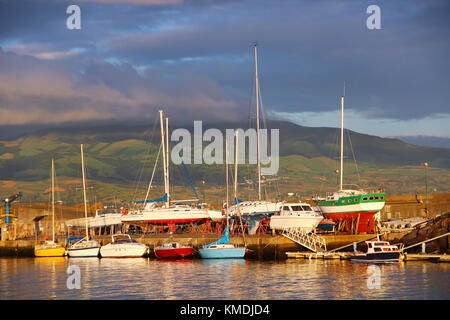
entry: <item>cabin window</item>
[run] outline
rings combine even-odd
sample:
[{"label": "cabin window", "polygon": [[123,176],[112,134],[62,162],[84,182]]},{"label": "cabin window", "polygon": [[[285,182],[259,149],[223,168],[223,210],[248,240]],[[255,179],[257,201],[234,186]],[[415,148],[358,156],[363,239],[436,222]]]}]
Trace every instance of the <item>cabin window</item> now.
[{"label": "cabin window", "polygon": [[293,206],[291,207],[293,211],[303,211],[302,207],[300,206]]},{"label": "cabin window", "polygon": [[358,198],[354,198],[354,202],[358,202]]},{"label": "cabin window", "polygon": [[374,248],[374,251],[377,252],[381,252],[381,248]]},{"label": "cabin window", "polygon": [[368,199],[373,200],[375,198],[372,196]]},{"label": "cabin window", "polygon": [[382,200],[385,198],[382,196],[379,198]]},{"label": "cabin window", "polygon": [[368,199],[369,198],[365,197],[364,196],[363,201],[367,201]]},{"label": "cabin window", "polygon": [[302,206],[303,210],[306,211],[312,211],[312,208],[309,206]]},{"label": "cabin window", "polygon": [[283,210],[288,211],[290,211],[289,206],[285,206],[284,205]]},{"label": "cabin window", "polygon": [[370,248],[372,248],[372,243],[369,243],[368,246]]},{"label": "cabin window", "polygon": [[379,200],[379,197],[377,196],[376,195],[375,200]]},{"label": "cabin window", "polygon": [[353,201],[350,199],[348,199],[348,203],[351,203]]}]

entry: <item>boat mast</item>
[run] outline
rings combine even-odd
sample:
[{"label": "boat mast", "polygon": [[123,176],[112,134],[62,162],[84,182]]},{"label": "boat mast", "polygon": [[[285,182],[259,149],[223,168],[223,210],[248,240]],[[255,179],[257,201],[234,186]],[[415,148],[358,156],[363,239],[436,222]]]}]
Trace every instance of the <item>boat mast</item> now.
[{"label": "boat mast", "polygon": [[237,175],[238,169],[237,171],[238,165],[238,132],[236,129],[235,134],[236,138],[235,145],[235,173],[234,188],[235,200],[236,212],[239,216],[241,228],[242,235],[244,242],[245,247],[246,245],[246,240],[245,238],[243,226],[242,219],[239,208],[239,204],[237,196]]},{"label": "boat mast", "polygon": [[55,218],[54,220],[55,212],[55,186],[54,188],[55,182],[55,176],[54,178],[55,173],[54,162],[54,158],[52,158],[52,178],[51,176],[52,184],[52,241],[55,242]]},{"label": "boat mast", "polygon": [[255,68],[255,74],[256,96],[256,110],[257,132],[257,161],[258,183],[258,200],[261,200],[261,175],[260,154],[260,144],[259,123],[259,82],[258,77],[257,56],[257,43],[254,44]]},{"label": "boat mast", "polygon": [[170,189],[169,170],[169,136],[168,121],[168,117],[166,117],[165,120],[166,120],[165,125],[166,123],[166,128],[165,132],[166,136],[166,159],[167,165],[166,163],[167,179],[167,201],[166,205],[169,206],[170,200]]},{"label": "boat mast", "polygon": [[88,226],[87,209],[87,202],[86,191],[85,172],[84,161],[83,144],[81,144],[81,155],[82,169],[83,187],[84,203],[85,217],[86,235],[86,239],[88,242],[89,238],[89,230]]},{"label": "boat mast", "polygon": [[[165,195],[167,196],[167,200],[168,200],[168,193],[167,176],[167,172],[166,168],[167,164],[166,159],[166,153],[164,135],[164,130],[163,111],[161,110],[159,110],[160,117],[161,137],[162,148],[163,158],[163,167],[164,181],[164,185]],[[166,201],[166,207],[168,207],[169,206],[168,201]]]},{"label": "boat mast", "polygon": [[234,183],[234,195],[236,210],[237,208],[236,212],[239,212],[238,202],[237,195],[237,171],[238,167],[237,163],[238,161],[238,131],[235,131],[235,164]]},{"label": "boat mast", "polygon": [[225,139],[225,159],[226,177],[226,215],[227,229],[229,226],[228,214],[229,204],[229,199],[228,174],[228,146],[227,139]]},{"label": "boat mast", "polygon": [[343,143],[344,123],[344,103],[345,87],[345,83],[344,86],[344,95],[341,96],[341,132],[340,151],[340,191],[344,190],[343,189]]}]

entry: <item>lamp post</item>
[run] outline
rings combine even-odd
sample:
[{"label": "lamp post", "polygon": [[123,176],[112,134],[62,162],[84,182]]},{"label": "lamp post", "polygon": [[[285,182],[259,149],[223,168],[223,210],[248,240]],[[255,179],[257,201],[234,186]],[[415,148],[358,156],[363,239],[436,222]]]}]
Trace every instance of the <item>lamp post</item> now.
[{"label": "lamp post", "polygon": [[421,164],[425,167],[425,191],[426,195],[425,212],[427,219],[428,217],[428,193],[427,172],[428,164],[429,163],[425,162]]}]

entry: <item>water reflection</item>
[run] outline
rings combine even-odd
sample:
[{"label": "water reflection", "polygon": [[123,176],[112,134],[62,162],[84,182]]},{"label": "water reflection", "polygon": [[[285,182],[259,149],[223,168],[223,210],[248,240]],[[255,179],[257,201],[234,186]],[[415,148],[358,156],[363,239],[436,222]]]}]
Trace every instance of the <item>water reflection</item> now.
[{"label": "water reflection", "polygon": [[[103,259],[81,258],[73,259],[57,257],[53,258],[0,258],[0,299],[220,299],[256,299],[260,300],[277,299],[449,299],[450,272],[448,264],[413,262],[383,265],[377,265],[378,270],[366,264],[353,263],[341,260],[316,260],[257,261],[241,259],[188,259],[174,260],[132,259]],[[67,268],[72,265],[79,266],[81,278],[81,289],[67,289]],[[379,288],[368,288],[368,281],[371,276],[379,276]]]}]

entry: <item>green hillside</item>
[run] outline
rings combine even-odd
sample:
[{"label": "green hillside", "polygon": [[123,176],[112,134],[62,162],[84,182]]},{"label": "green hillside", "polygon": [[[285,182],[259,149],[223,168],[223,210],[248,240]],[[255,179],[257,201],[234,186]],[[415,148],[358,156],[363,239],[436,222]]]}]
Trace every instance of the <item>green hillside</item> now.
[{"label": "green hillside", "polygon": [[[60,199],[68,204],[81,202],[81,174],[80,143],[85,144],[85,162],[90,186],[89,193],[93,200],[111,201],[117,199],[129,201],[145,195],[159,147],[159,127],[156,122],[153,127],[140,125],[87,127],[42,130],[36,133],[25,135],[13,141],[0,141],[0,197],[19,191],[24,192],[24,201],[47,201],[51,158],[55,157]],[[441,192],[450,191],[450,149],[413,146],[396,139],[388,139],[351,132],[346,135],[346,160],[344,175],[346,184],[357,184],[362,187],[384,187],[389,194],[425,192],[425,168],[419,165],[423,162],[428,162],[428,182],[429,192]],[[268,198],[285,197],[287,193],[295,193],[300,196],[309,196],[316,193],[334,190],[337,186],[338,150],[338,128],[308,128],[285,122],[268,122],[268,128],[280,128],[280,167],[276,177],[268,176],[264,181],[264,190]],[[225,173],[223,165],[187,165],[190,175],[196,186],[200,198],[206,197],[208,202],[221,202],[224,198]],[[256,165],[240,165],[239,170],[239,193],[241,198],[255,197]],[[183,167],[171,164],[171,182],[176,198],[192,198],[193,194]],[[161,159],[155,177],[152,195],[157,196],[162,195]],[[227,128],[248,128],[248,124],[227,123],[218,125],[214,124],[204,125],[203,131],[211,127],[223,130]],[[353,153],[357,164],[356,169]]]}]

